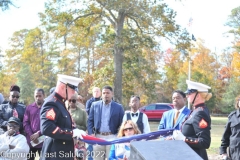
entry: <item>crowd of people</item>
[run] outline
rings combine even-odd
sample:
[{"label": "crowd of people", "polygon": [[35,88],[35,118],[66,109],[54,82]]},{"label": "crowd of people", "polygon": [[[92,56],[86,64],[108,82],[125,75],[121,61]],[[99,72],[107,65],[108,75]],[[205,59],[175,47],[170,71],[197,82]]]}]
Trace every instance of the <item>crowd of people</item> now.
[{"label": "crowd of people", "polygon": [[[2,94],[0,94],[0,159],[33,160],[39,155],[39,160],[57,160],[61,159],[68,160],[103,160],[107,159],[112,160],[119,159],[126,160],[130,160],[130,143],[122,143],[110,145],[95,145],[85,144],[81,139],[87,134],[105,140],[113,140],[122,137],[128,137],[137,134],[151,133],[147,115],[139,111],[140,105],[140,97],[136,95],[131,96],[129,102],[130,111],[125,112],[123,106],[113,100],[113,90],[111,86],[105,86],[101,89],[97,87],[93,88],[92,93],[93,97],[86,101],[86,108],[82,102],[83,97],[78,94],[78,85],[82,80],[75,77],[63,75],[58,75],[58,80],[56,86],[50,90],[50,94],[47,98],[43,89],[39,88],[35,89],[34,94],[35,101],[26,107],[24,104],[19,103],[20,91],[20,87],[16,85],[10,87],[9,101],[5,102]],[[210,147],[211,139],[210,133],[211,127],[211,119],[209,111],[205,103],[211,98],[212,94],[207,91],[211,88],[204,84],[187,80],[188,88],[186,92],[179,90],[175,90],[172,95],[172,102],[174,109],[164,112],[163,116],[159,123],[158,130],[167,129],[174,129],[173,134],[164,138],[164,140],[181,140],[187,143],[202,159],[207,160],[208,158],[206,150]],[[240,124],[239,115],[240,97],[236,97],[236,110],[230,114],[223,136],[220,151],[222,158],[230,157],[233,159],[239,159],[239,142],[238,144]],[[187,101],[192,104],[192,111],[185,106]],[[229,148],[229,153],[227,156],[227,148]]]}]

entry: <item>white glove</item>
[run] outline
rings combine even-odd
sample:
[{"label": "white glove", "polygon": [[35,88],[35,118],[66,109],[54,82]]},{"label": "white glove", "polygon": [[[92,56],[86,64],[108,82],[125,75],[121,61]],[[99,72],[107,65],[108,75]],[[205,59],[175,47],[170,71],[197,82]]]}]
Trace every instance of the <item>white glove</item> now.
[{"label": "white glove", "polygon": [[173,133],[173,138],[176,140],[181,140],[185,141],[185,137],[186,138],[182,133],[182,132],[178,130],[174,130]]},{"label": "white glove", "polygon": [[82,130],[78,129],[74,129],[73,132],[73,138],[76,137],[82,139],[83,139],[82,135],[84,135],[85,137],[86,133],[86,132]]}]

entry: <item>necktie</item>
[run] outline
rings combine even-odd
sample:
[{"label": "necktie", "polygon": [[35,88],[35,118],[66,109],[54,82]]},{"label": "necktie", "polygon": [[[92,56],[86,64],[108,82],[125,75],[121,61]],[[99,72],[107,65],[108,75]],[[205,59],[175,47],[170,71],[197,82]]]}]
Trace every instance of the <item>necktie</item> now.
[{"label": "necktie", "polygon": [[18,113],[14,107],[13,112],[13,117],[19,118],[18,117]]},{"label": "necktie", "polygon": [[134,113],[136,114],[132,113],[132,118],[134,116],[138,116],[138,113]]},{"label": "necktie", "polygon": [[177,111],[174,118],[174,122],[173,125],[175,125],[175,123],[176,123],[180,112],[178,111]]}]

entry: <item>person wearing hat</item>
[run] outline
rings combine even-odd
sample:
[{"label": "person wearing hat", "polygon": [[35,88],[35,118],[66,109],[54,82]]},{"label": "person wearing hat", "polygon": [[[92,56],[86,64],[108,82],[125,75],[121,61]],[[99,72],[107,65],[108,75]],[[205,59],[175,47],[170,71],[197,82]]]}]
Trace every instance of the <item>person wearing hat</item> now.
[{"label": "person wearing hat", "polygon": [[[236,110],[230,113],[228,117],[228,120],[226,124],[224,132],[222,136],[220,150],[220,154],[222,159],[227,159],[227,158],[229,155],[229,158],[233,160],[238,159],[239,159],[240,155],[240,145],[239,141],[240,137],[239,132],[240,134],[240,118],[239,120],[240,112],[240,95],[238,95],[235,99],[235,108]],[[229,154],[228,156],[227,154],[227,147],[229,152]]]},{"label": "person wearing hat", "polygon": [[40,112],[40,123],[41,123],[40,127],[41,133],[47,137],[44,141],[42,148],[42,151],[40,156],[40,160],[74,160],[74,142],[73,138],[78,137],[82,138],[82,134],[83,135],[87,134],[83,131],[78,129],[74,129],[72,119],[70,114],[67,109],[67,106],[65,105],[65,101],[70,99],[72,95],[77,91],[78,85],[81,80],[80,78],[64,75],[58,74],[58,81],[54,92],[49,96],[45,100]]},{"label": "person wearing hat", "polygon": [[20,127],[20,132],[23,133],[23,128],[22,124],[25,111],[26,107],[25,105],[18,103],[18,101],[20,97],[20,87],[16,85],[12,85],[10,88],[10,91],[9,102],[5,104],[1,104],[0,107],[0,128],[5,132],[7,129],[7,122],[10,117],[15,117],[19,118],[21,122]]},{"label": "person wearing hat", "polygon": [[182,126],[181,131],[177,130],[176,129],[173,133],[173,138],[176,140],[182,140],[186,142],[199,156],[205,160],[209,159],[208,158],[206,150],[210,147],[211,139],[210,133],[211,127],[211,120],[210,116],[209,111],[204,102],[208,100],[212,97],[212,93],[208,93],[208,89],[212,88],[204,84],[187,80],[188,89],[186,92],[188,100],[193,106],[193,110],[185,121]]},{"label": "person wearing hat", "polygon": [[26,160],[29,151],[29,147],[26,139],[19,131],[21,123],[20,119],[15,117],[10,117],[8,121],[7,122],[7,130],[4,134],[0,135],[0,160]]}]

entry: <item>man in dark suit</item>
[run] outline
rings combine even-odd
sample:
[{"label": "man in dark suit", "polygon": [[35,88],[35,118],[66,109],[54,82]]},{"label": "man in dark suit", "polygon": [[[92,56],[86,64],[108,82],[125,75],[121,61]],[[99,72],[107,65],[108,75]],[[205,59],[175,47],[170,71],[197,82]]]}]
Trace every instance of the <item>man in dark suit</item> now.
[{"label": "man in dark suit", "polygon": [[[99,138],[106,139],[106,140],[115,139],[118,132],[118,130],[122,122],[124,111],[122,105],[113,101],[112,99],[113,95],[113,91],[111,87],[109,86],[104,86],[102,90],[102,100],[95,102],[93,102],[90,111],[87,124],[88,132],[89,135],[95,136]],[[95,154],[92,154],[95,160],[105,160],[105,158],[108,158],[109,153],[110,149],[110,145],[106,146],[103,146],[97,145],[93,147],[93,153]]]},{"label": "man in dark suit", "polygon": [[165,129],[175,129],[180,130],[180,128],[182,124],[186,117],[190,114],[190,110],[185,106],[186,101],[186,97],[185,93],[179,90],[175,90],[177,91],[174,91],[172,97],[172,101],[174,108],[173,110],[170,110],[166,112],[165,111],[159,125],[158,130]]}]

